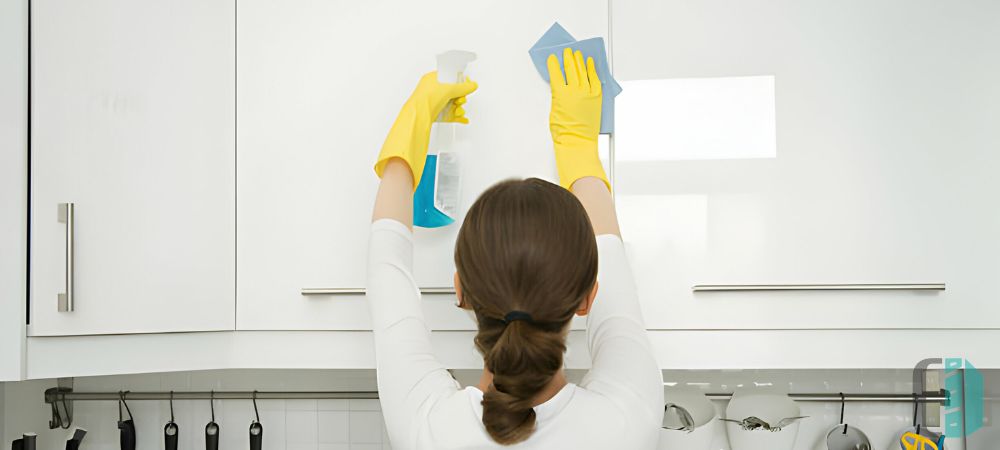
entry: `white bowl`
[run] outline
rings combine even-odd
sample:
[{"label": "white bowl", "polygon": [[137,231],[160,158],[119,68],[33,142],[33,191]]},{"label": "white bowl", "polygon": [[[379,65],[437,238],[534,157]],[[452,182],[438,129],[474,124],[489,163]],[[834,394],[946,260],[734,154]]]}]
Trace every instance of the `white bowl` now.
[{"label": "white bowl", "polygon": [[[740,420],[752,416],[759,418],[773,425],[785,418],[801,416],[800,407],[784,393],[757,393],[737,392],[730,401],[726,413],[727,419]],[[738,423],[726,422],[726,428],[730,444],[732,450],[793,450],[799,427],[799,421],[787,426],[776,432],[764,430],[743,430]]]},{"label": "white bowl", "polygon": [[712,441],[722,430],[721,422],[716,420],[714,415],[713,420],[708,423],[696,428],[689,433],[684,431],[661,429],[659,443],[657,448],[660,450],[707,450],[711,449]]},{"label": "white bowl", "polygon": [[[683,407],[692,417],[695,428],[692,432],[675,430],[661,429],[658,450],[709,450],[713,439],[722,431],[721,423],[717,419],[714,406],[708,398],[702,393],[694,390],[683,388],[667,388],[664,392],[665,401]],[[664,416],[663,426],[672,427],[679,427],[683,425],[674,417]]]}]

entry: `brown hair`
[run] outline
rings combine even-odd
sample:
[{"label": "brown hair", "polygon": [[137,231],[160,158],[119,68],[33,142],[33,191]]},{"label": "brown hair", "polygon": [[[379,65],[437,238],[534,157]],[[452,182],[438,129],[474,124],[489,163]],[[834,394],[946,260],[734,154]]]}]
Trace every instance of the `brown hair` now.
[{"label": "brown hair", "polygon": [[[474,342],[483,356],[485,367],[493,373],[493,384],[484,394],[482,419],[488,433],[498,444],[509,445],[524,441],[535,431],[535,417],[532,401],[562,367],[566,333],[572,317],[596,282],[598,263],[595,235],[585,209],[575,196],[557,185],[535,178],[499,182],[484,192],[469,209],[457,239],[455,259],[463,300],[475,310],[479,330]],[[504,320],[513,310],[530,314],[530,320]]]}]

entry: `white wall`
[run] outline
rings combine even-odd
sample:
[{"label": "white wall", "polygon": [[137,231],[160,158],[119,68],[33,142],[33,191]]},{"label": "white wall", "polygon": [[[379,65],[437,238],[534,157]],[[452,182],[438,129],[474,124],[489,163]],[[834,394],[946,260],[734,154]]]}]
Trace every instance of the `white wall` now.
[{"label": "white wall", "polygon": [[20,379],[22,374],[22,356],[24,329],[26,225],[26,149],[27,35],[26,31],[27,17],[26,0],[9,0],[0,2],[0,60],[5,61],[0,66],[0,381]]}]

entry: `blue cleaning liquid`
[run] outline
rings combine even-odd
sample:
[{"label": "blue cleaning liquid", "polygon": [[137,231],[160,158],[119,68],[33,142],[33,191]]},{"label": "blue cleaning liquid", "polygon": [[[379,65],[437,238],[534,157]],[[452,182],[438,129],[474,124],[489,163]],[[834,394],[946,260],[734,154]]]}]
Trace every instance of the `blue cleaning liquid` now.
[{"label": "blue cleaning liquid", "polygon": [[426,228],[435,228],[445,226],[454,223],[453,219],[435,208],[434,202],[437,165],[437,159],[438,155],[434,154],[427,155],[425,165],[423,169],[421,180],[414,194],[414,213],[413,222],[415,226]]}]

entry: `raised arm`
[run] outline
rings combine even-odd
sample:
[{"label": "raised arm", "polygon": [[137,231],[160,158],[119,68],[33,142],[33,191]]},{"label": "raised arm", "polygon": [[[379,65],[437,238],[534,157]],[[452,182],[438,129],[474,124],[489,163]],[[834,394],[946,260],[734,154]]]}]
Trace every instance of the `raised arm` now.
[{"label": "raised arm", "polygon": [[596,235],[614,235],[620,238],[621,234],[612,197],[608,188],[600,178],[590,176],[579,179],[571,185],[571,190],[584,206],[592,223]]},{"label": "raised arm", "polygon": [[413,279],[412,195],[424,166],[431,124],[450,99],[459,99],[445,115],[446,119],[465,123],[461,106],[465,96],[477,87],[471,82],[447,85],[438,84],[435,72],[422,77],[417,88],[406,103],[388,135],[374,170],[382,179],[375,202],[368,254],[366,297],[370,308],[375,346],[378,388],[387,426],[392,442],[400,448],[413,448],[418,440],[420,420],[437,399],[456,393],[458,385],[434,355],[429,332],[422,313],[418,288]]},{"label": "raised arm", "polygon": [[585,207],[597,237],[599,256],[598,295],[588,315],[587,334],[593,367],[581,383],[587,389],[603,395],[617,406],[622,415],[651,443],[655,443],[663,411],[662,375],[656,361],[645,329],[636,289],[628,263],[607,178],[599,159],[597,141],[600,128],[601,106],[601,85],[591,58],[585,64],[581,52],[564,51],[565,81],[559,60],[552,54],[548,60],[552,98],[550,123],[560,183],[572,191]]}]

